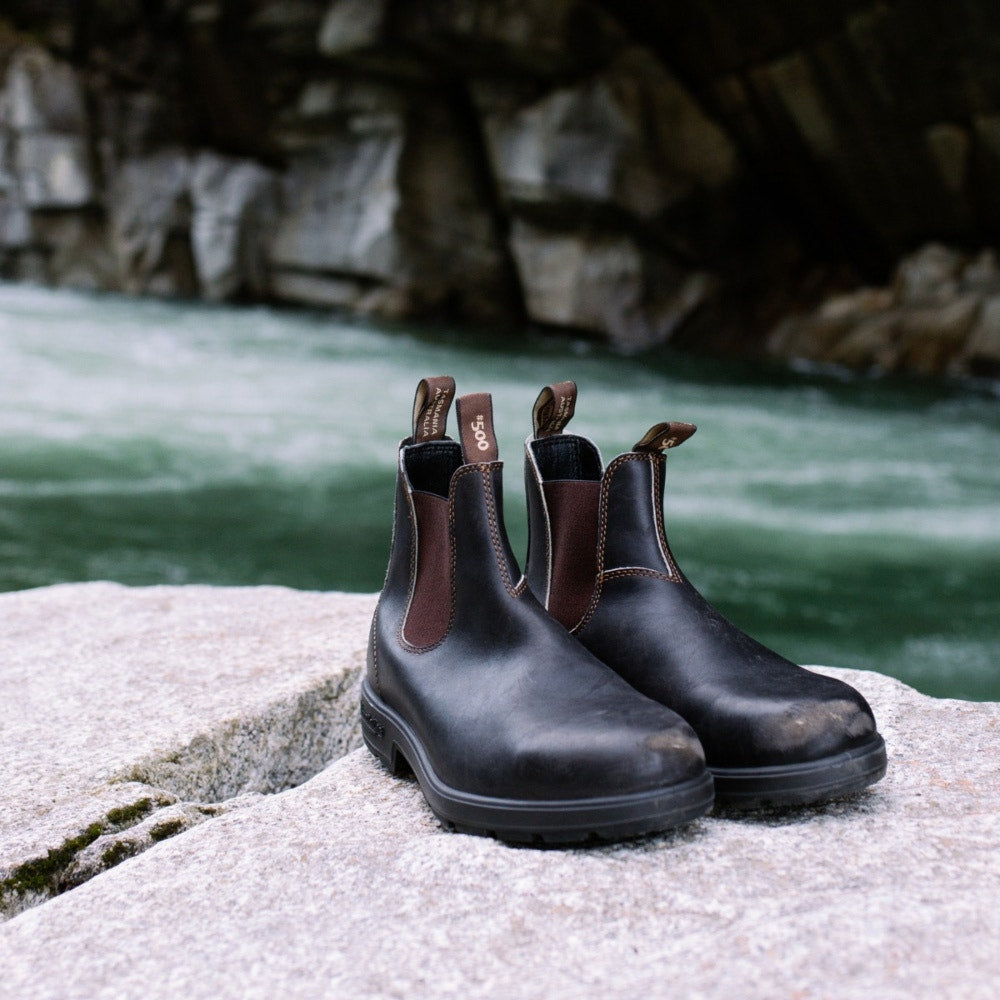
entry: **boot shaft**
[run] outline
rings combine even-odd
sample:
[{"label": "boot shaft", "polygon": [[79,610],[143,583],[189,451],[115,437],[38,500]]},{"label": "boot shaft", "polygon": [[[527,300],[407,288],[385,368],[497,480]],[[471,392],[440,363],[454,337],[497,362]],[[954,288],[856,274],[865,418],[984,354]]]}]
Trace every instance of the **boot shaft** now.
[{"label": "boot shaft", "polygon": [[[527,440],[525,470],[529,523],[529,545],[525,574],[534,593],[564,626],[573,630],[585,619],[603,580],[621,575],[655,575],[678,581],[682,577],[667,543],[663,520],[665,449],[681,443],[694,433],[693,424],[657,424],[628,452],[621,454],[605,470],[597,447],[586,438],[562,432],[568,417],[557,428],[539,419],[537,402],[534,435]],[[575,385],[562,382],[559,396],[575,400]],[[539,397],[539,403],[556,388],[547,386]],[[565,407],[572,416],[573,405]]]},{"label": "boot shaft", "polygon": [[429,803],[440,816],[461,827],[518,839],[580,840],[591,834],[616,837],[668,827],[701,814],[710,805],[712,792],[701,748],[690,727],[671,711],[642,696],[580,644],[539,605],[519,570],[504,529],[499,465],[489,396],[480,394],[458,399],[459,442],[444,436],[454,383],[444,378],[424,380],[418,388],[412,434],[399,448],[393,539],[386,582],[373,621],[366,679],[362,685],[362,721],[366,744],[394,770],[401,758],[413,768]]},{"label": "boot shaft", "polygon": [[379,618],[394,623],[404,646],[415,651],[431,649],[445,639],[456,617],[477,616],[524,591],[525,585],[504,528],[502,497],[502,463],[498,462],[490,396],[481,393],[459,398],[457,405],[461,443],[444,436],[454,389],[454,381],[444,378],[422,380],[414,407],[413,434],[401,443],[398,458],[393,530],[387,574],[379,606]]}]

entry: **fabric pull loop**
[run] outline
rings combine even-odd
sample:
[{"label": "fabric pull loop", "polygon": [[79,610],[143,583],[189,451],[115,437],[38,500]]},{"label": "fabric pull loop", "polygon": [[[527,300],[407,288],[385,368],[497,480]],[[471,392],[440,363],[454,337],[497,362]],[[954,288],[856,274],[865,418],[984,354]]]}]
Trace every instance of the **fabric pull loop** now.
[{"label": "fabric pull loop", "polygon": [[533,425],[535,438],[543,438],[562,432],[574,414],[577,394],[577,387],[574,381],[565,381],[545,386],[541,391],[533,407]]},{"label": "fabric pull loop", "polygon": [[498,447],[494,429],[492,403],[491,396],[487,393],[478,393],[461,396],[457,402],[457,415],[460,427],[460,437],[465,463],[485,463],[498,461]]},{"label": "fabric pull loop", "polygon": [[437,376],[422,379],[417,386],[413,410],[413,443],[421,443],[444,438],[448,415],[456,390],[454,379],[450,376]]},{"label": "fabric pull loop", "polygon": [[673,421],[675,422],[659,423],[653,426],[640,441],[633,446],[633,451],[650,452],[662,451],[682,444],[690,438],[697,430],[696,425],[690,423]]}]

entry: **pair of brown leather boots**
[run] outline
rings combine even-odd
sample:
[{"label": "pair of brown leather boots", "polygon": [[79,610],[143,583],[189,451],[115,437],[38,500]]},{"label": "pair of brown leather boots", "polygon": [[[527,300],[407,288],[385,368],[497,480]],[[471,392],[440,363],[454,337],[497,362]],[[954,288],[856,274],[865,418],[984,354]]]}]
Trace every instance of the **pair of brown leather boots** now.
[{"label": "pair of brown leather boots", "polygon": [[422,379],[416,393],[412,434],[399,448],[393,537],[387,576],[373,621],[361,705],[362,730],[367,747],[395,773],[411,768],[434,814],[449,828],[517,841],[560,843],[617,839],[665,830],[702,816],[716,802],[746,808],[810,803],[862,790],[886,773],[886,750],[867,701],[849,685],[794,665],[749,637],[722,617],[684,578],[666,542],[662,513],[665,452],[695,433],[690,423],[658,423],[630,450],[605,467],[593,442],[564,432],[575,408],[576,386],[570,381],[543,388],[533,411],[533,432],[525,444],[530,547],[523,576],[510,547],[503,522],[501,472],[489,394],[472,394],[457,399],[458,442],[445,436],[455,390],[453,378]]}]

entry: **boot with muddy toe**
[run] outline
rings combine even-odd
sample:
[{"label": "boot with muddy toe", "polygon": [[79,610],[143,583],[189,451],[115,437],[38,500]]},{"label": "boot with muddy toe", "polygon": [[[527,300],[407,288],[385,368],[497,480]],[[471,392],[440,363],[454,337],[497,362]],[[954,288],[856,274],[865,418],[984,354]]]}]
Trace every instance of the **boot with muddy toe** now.
[{"label": "boot with muddy toe", "polygon": [[592,441],[564,431],[575,410],[576,385],[566,382],[544,387],[534,408],[533,433],[526,442],[526,482],[529,522],[528,582],[538,598],[565,629],[634,688],[678,713],[691,724],[703,744],[719,804],[746,808],[808,804],[856,792],[878,781],[886,771],[886,751],[870,707],[860,693],[845,683],[802,668],[760,644],[724,618],[687,580],[670,551],[663,525],[665,452],[689,439],[696,427],[678,422],[656,424],[634,447],[605,466]]},{"label": "boot with muddy toe", "polygon": [[387,576],[374,619],[361,701],[362,734],[369,749],[395,773],[411,768],[432,811],[446,827],[512,841],[558,844],[621,839],[669,829],[699,817],[712,807],[712,782],[699,741],[689,725],[667,707],[639,693],[584,648],[544,611],[525,582],[510,547],[503,523],[501,477],[489,395],[476,393],[457,400],[460,441],[444,436],[455,383],[445,376],[420,381],[414,408],[413,432],[399,448],[394,530]]}]

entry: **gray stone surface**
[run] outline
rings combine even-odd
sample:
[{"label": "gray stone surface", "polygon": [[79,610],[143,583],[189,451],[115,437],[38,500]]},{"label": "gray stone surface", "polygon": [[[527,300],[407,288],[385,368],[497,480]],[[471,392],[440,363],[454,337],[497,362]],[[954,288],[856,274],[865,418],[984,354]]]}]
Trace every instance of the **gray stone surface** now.
[{"label": "gray stone surface", "polygon": [[191,160],[186,152],[178,148],[160,150],[154,154],[134,157],[123,161],[111,186],[110,236],[117,260],[122,287],[127,291],[161,294],[182,294],[193,291],[192,265],[188,259],[186,269],[170,250],[182,244],[189,257],[187,230],[190,224],[189,194],[191,174]]},{"label": "gray stone surface", "polygon": [[0,133],[7,128],[13,156],[8,154],[13,174],[9,181],[8,193],[13,204],[30,209],[72,209],[87,206],[94,200],[96,192],[92,172],[87,134],[89,125],[83,88],[76,72],[69,64],[57,60],[40,48],[28,48],[14,51],[0,93]]},{"label": "gray stone surface", "polygon": [[[137,997],[454,997],[595,998],[640,996],[901,998],[928,997],[993,998],[1000,987],[1000,856],[1000,706],[930,699],[878,674],[818,668],[854,683],[870,699],[889,746],[887,779],[862,796],[824,806],[756,815],[716,814],[669,835],[632,843],[570,851],[512,848],[487,839],[446,833],[434,822],[412,780],[392,778],[360,749],[298,787],[254,800],[162,843],[0,926],[0,996],[23,1000]],[[134,677],[133,709],[159,705],[157,719],[192,720],[194,705],[217,704],[213,690],[235,688],[233,713],[274,691],[279,674],[293,687],[345,658],[357,663],[372,597],[166,587],[142,592],[91,584],[3,597],[5,630],[11,648],[32,648],[31,664],[58,663],[63,691],[34,697],[57,715],[47,728],[64,754],[18,742],[12,759],[33,755],[57,765],[72,747],[59,732],[78,697],[96,709],[106,700],[88,694],[103,670]],[[93,718],[76,755],[108,759],[118,742],[113,720]],[[179,741],[142,734],[160,723],[147,723],[125,743],[175,745]],[[23,661],[20,684],[30,684],[30,664]]]},{"label": "gray stone surface", "polygon": [[356,683],[374,600],[371,596],[307,594],[276,588],[247,589],[199,587],[133,589],[97,582],[0,595],[0,788],[0,915],[18,911],[87,878],[116,859],[143,849],[174,824],[174,831],[213,814],[245,795],[273,792],[302,782],[356,743]]},{"label": "gray stone surface", "polygon": [[317,44],[319,52],[328,56],[338,56],[371,46],[381,39],[387,16],[387,0],[336,0],[331,5],[321,25]]},{"label": "gray stone surface", "polygon": [[[949,296],[948,259],[964,268],[968,250],[996,242],[1000,219],[1000,79],[995,70],[1000,4],[980,0],[914,17],[908,5],[861,0],[805,5],[613,2],[608,0],[374,0],[50,4],[20,0],[0,23],[0,276],[78,287],[173,296],[299,303],[391,317],[518,326],[529,320],[641,348],[665,341],[708,354],[755,354],[769,337],[771,353],[857,367],[995,377],[1000,371],[995,323],[970,320],[968,306],[899,319],[861,315],[840,334],[822,317],[781,319],[883,273],[928,238],[954,243],[939,262],[919,259],[912,291]],[[508,238],[522,223],[550,231],[566,242],[531,253]],[[592,303],[562,307],[593,269],[598,271]],[[568,243],[588,250],[584,274],[567,272]],[[52,215],[74,215],[76,227],[48,225]],[[979,287],[976,305],[999,292]],[[901,287],[901,306],[915,305]]]},{"label": "gray stone surface", "polygon": [[916,371],[928,374],[944,370],[957,374],[996,375],[1000,368],[1000,337],[997,332],[1000,296],[1000,270],[995,252],[988,250],[972,255],[931,242],[900,261],[890,287],[864,288],[829,298],[810,314],[786,317],[769,333],[768,350],[777,356],[795,356],[857,368]]},{"label": "gray stone surface", "polygon": [[399,207],[398,170],[403,144],[402,133],[390,129],[329,142],[322,155],[299,158],[285,177],[285,203],[270,249],[272,263],[276,269],[334,271],[389,281],[399,263],[400,252],[393,220]]},{"label": "gray stone surface", "polygon": [[648,221],[692,196],[698,189],[719,187],[733,181],[737,171],[737,154],[722,131],[702,113],[685,89],[642,48],[626,50],[605,73],[569,87],[556,88],[528,106],[506,107],[501,95],[481,86],[478,90],[493,171],[507,201],[556,206],[565,201],[610,207]]},{"label": "gray stone surface", "polygon": [[68,63],[54,58],[47,52],[35,46],[14,52],[7,70],[6,89],[0,101],[0,122],[20,132],[53,132],[71,134],[83,134],[88,124],[84,91],[77,73]]},{"label": "gray stone surface", "polygon": [[278,182],[275,174],[254,162],[203,152],[194,160],[191,178],[192,217],[191,224],[191,245],[202,295],[211,300],[227,299],[242,290],[259,295],[266,285],[265,245],[277,215]]},{"label": "gray stone surface", "polygon": [[661,254],[640,246],[635,240],[624,236],[595,236],[586,232],[560,232],[516,219],[510,234],[511,249],[519,271],[528,317],[539,323],[605,333],[614,344],[625,349],[642,349],[668,341],[683,321],[712,294],[715,282],[709,272],[686,270]]},{"label": "gray stone surface", "polygon": [[89,164],[89,150],[87,140],[80,136],[39,133],[21,135],[17,142],[16,161],[21,183],[24,204],[31,209],[80,208],[93,200],[94,192]]}]

